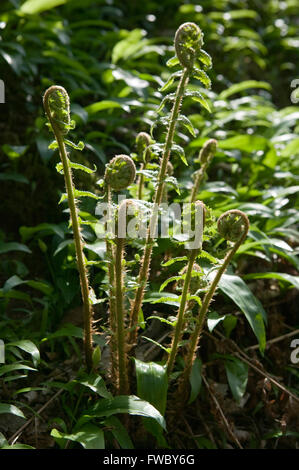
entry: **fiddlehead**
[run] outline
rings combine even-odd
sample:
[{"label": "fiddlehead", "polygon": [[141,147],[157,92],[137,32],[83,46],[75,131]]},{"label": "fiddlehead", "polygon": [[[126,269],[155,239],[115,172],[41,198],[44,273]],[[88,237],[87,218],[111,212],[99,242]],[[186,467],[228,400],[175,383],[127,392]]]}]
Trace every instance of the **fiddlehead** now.
[{"label": "fiddlehead", "polygon": [[45,92],[43,100],[45,110],[48,118],[52,127],[53,132],[58,131],[65,136],[71,128],[70,109],[70,102],[68,94],[63,87],[54,85],[52,86]]},{"label": "fiddlehead", "polygon": [[201,165],[200,169],[194,173],[194,182],[191,194],[191,202],[195,202],[200,186],[206,173],[208,167],[213,157],[216,152],[217,146],[217,141],[214,139],[209,139],[204,145],[200,152],[198,159]]},{"label": "fiddlehead", "polygon": [[129,156],[125,155],[117,155],[109,162],[106,168],[104,179],[105,183],[109,186],[115,191],[120,191],[127,188],[129,186],[134,182],[136,175],[136,169],[135,165],[133,161]]},{"label": "fiddlehead", "polygon": [[[137,157],[141,164],[140,171],[145,170],[147,165],[151,158],[151,151],[149,147],[153,142],[149,134],[145,132],[141,132],[136,136]],[[138,184],[138,199],[142,201],[144,182],[144,175],[142,172],[139,177]]]},{"label": "fiddlehead", "polygon": [[189,22],[181,25],[178,29],[175,36],[175,48],[176,54],[180,62],[182,68],[192,69],[194,63],[203,44],[203,34],[200,28],[194,23]]}]

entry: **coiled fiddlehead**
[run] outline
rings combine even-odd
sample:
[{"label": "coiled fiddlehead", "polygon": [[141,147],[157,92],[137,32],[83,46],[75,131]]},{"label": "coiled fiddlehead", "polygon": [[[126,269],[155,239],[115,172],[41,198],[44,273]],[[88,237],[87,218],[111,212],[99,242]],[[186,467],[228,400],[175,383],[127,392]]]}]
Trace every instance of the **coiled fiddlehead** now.
[{"label": "coiled fiddlehead", "polygon": [[200,28],[194,23],[190,22],[181,25],[178,29],[175,36],[175,42],[174,40],[176,54],[181,64],[182,68],[192,69],[194,62],[197,57],[200,50],[203,44],[203,34]]},{"label": "coiled fiddlehead", "polygon": [[188,343],[188,348],[185,363],[185,367],[179,383],[178,396],[180,402],[183,403],[186,399],[186,395],[188,391],[188,382],[195,357],[197,347],[204,323],[207,311],[216,289],[222,275],[227,268],[234,255],[247,236],[249,228],[249,221],[247,215],[238,209],[228,211],[221,215],[218,221],[218,230],[220,235],[227,240],[233,242],[234,244],[230,251],[227,254],[221,266],[218,270],[213,280],[209,289],[205,295],[200,309],[198,315],[196,325]]},{"label": "coiled fiddlehead", "polygon": [[145,132],[141,132],[136,136],[137,157],[140,162],[141,160],[141,168],[140,166],[141,173],[139,177],[138,184],[138,199],[142,201],[144,182],[144,175],[141,170],[145,170],[147,165],[151,158],[151,151],[149,147],[153,142],[149,134]]},{"label": "coiled fiddlehead", "polygon": [[43,101],[45,110],[53,131],[54,133],[58,131],[65,136],[71,128],[70,109],[70,102],[68,94],[63,87],[54,85],[47,90],[44,95]]},{"label": "coiled fiddlehead", "polygon": [[106,184],[110,186],[112,190],[119,191],[125,189],[133,183],[135,179],[136,175],[136,169],[135,165],[133,161],[129,156],[125,155],[117,155],[110,161],[106,167],[105,175],[104,179]]},{"label": "coiled fiddlehead", "polygon": [[136,143],[138,158],[141,161],[148,162],[150,158],[151,154],[150,150],[148,148],[153,142],[150,136],[150,135],[145,132],[140,132],[136,137]]},{"label": "coiled fiddlehead", "polygon": [[232,242],[237,242],[243,236],[246,231],[246,227],[248,226],[248,220],[244,213],[238,210],[230,210],[221,215],[221,216],[218,220],[217,224],[217,228],[220,235],[225,239]]},{"label": "coiled fiddlehead", "polygon": [[198,160],[200,161],[201,167],[198,171],[195,172],[194,177],[194,182],[191,194],[191,202],[195,202],[200,186],[205,175],[208,167],[213,157],[216,152],[217,146],[217,141],[214,139],[209,139],[204,145],[200,152]]}]

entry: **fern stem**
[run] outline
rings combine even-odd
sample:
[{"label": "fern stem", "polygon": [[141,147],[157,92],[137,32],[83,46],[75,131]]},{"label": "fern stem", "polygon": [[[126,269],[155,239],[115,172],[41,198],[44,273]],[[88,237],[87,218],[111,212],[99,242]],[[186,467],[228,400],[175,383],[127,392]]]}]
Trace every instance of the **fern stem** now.
[{"label": "fern stem", "polygon": [[167,369],[168,375],[172,372],[178,348],[178,345],[182,335],[182,331],[184,323],[184,316],[188,302],[187,300],[192,273],[193,266],[196,258],[200,250],[192,250],[190,254],[184,281],[179,309],[177,317],[177,320],[172,341],[171,348],[167,364]]},{"label": "fern stem", "polygon": [[77,262],[80,280],[82,298],[83,302],[84,322],[84,344],[86,365],[89,372],[92,368],[92,354],[93,350],[92,345],[92,320],[93,314],[92,307],[89,300],[89,287],[86,267],[85,265],[83,249],[83,244],[81,236],[77,210],[74,193],[74,188],[72,180],[71,168],[68,162],[68,158],[62,134],[55,129],[55,125],[51,123],[53,128],[63,166],[64,177],[70,212],[74,238]]},{"label": "fern stem", "polygon": [[[110,342],[111,371],[112,382],[115,382],[115,379],[118,367],[118,361],[116,339],[116,334],[115,291],[114,259],[113,246],[112,242],[108,237],[108,222],[105,224],[106,236],[106,252],[108,263],[109,294],[109,319],[111,335]],[[112,204],[111,193],[111,189],[108,184],[106,187],[107,217],[108,221],[112,216],[111,211]]]},{"label": "fern stem", "polygon": [[129,394],[128,372],[127,367],[127,357],[125,343],[125,331],[124,324],[125,320],[124,315],[124,300],[123,277],[123,269],[122,265],[125,239],[116,237],[115,260],[115,299],[117,331],[118,364],[118,391],[120,395]]}]

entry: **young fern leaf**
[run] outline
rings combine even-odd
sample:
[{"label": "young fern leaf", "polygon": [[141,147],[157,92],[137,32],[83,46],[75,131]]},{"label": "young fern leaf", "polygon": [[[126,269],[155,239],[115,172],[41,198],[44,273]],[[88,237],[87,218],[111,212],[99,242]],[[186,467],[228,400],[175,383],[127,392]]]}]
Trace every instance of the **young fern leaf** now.
[{"label": "young fern leaf", "polygon": [[88,370],[91,370],[93,366],[92,357],[93,353],[92,340],[92,321],[93,313],[92,306],[90,302],[90,292],[87,274],[85,257],[83,251],[83,243],[80,231],[80,224],[75,200],[76,192],[72,180],[71,168],[67,154],[65,144],[65,135],[67,135],[71,127],[69,96],[64,88],[59,86],[52,86],[45,92],[43,100],[45,111],[50,124],[50,127],[55,136],[60,155],[64,177],[71,220],[76,251],[77,265],[79,273],[83,306],[84,334],[84,344],[86,365]]},{"label": "young fern leaf", "polygon": [[[137,325],[138,315],[141,309],[142,303],[150,269],[153,243],[153,235],[158,222],[158,214],[157,207],[159,207],[163,199],[165,181],[167,174],[167,167],[172,150],[178,153],[185,163],[187,163],[183,152],[179,146],[174,145],[174,140],[176,127],[180,113],[181,106],[188,82],[192,74],[196,60],[202,55],[200,54],[203,41],[203,35],[199,27],[194,23],[189,22],[180,26],[176,32],[174,42],[176,56],[179,62],[182,71],[176,92],[165,97],[158,109],[158,114],[163,108],[165,102],[170,100],[172,103],[171,115],[163,148],[160,169],[154,199],[154,209],[151,216],[146,238],[143,256],[137,283],[139,287],[136,290],[131,312],[130,317],[130,341],[133,346],[136,342],[137,336]],[[172,65],[178,61],[170,60],[167,65]]]},{"label": "young fern leaf", "polygon": [[[107,225],[106,247],[108,262],[109,290],[110,311],[111,347],[112,377],[116,382],[116,388],[119,394],[129,394],[128,367],[127,362],[126,339],[124,324],[125,320],[124,299],[123,262],[124,256],[125,238],[119,236],[119,223],[116,230],[115,247],[109,238]],[[111,198],[111,189],[118,191],[125,189],[134,182],[136,174],[136,169],[133,161],[128,155],[117,155],[107,164],[104,179],[107,190],[107,196],[108,210],[111,210],[112,203]],[[120,222],[123,213],[127,211],[127,206],[133,202],[129,200],[123,200],[119,207],[117,220]],[[125,227],[127,226],[125,220]]]},{"label": "young fern leaf", "polygon": [[227,254],[221,266],[217,271],[208,291],[206,293],[199,311],[195,327],[188,342],[188,348],[185,360],[185,367],[179,383],[178,394],[178,398],[181,404],[184,403],[188,389],[188,383],[192,368],[193,363],[196,357],[196,351],[208,309],[222,275],[226,270],[230,262],[237,251],[246,238],[249,230],[249,221],[246,214],[237,209],[228,211],[221,215],[217,224],[219,234],[227,240],[234,243],[233,247],[231,249]]},{"label": "young fern leaf", "polygon": [[143,171],[145,171],[147,166],[150,161],[152,154],[150,146],[153,142],[150,135],[144,132],[140,132],[136,138],[136,142],[138,157],[142,161],[140,169],[141,172],[139,177],[138,184],[138,200],[142,200],[143,191],[144,185],[144,175]]},{"label": "young fern leaf", "polygon": [[[172,340],[171,349],[167,363],[167,367],[168,375],[172,372],[180,340],[182,336],[184,323],[184,317],[188,304],[189,290],[192,277],[193,267],[196,259],[200,251],[200,247],[195,249],[190,250],[189,259],[184,277],[184,281],[183,285],[182,292],[179,309],[177,316],[177,320]],[[204,214],[205,208],[203,202],[197,201],[192,209],[199,212],[204,226]]]},{"label": "young fern leaf", "polygon": [[200,186],[206,173],[207,169],[211,162],[216,152],[217,146],[217,141],[214,139],[209,139],[204,145],[200,152],[198,159],[200,161],[201,167],[199,170],[194,173],[194,182],[191,194],[191,202],[195,202]]},{"label": "young fern leaf", "polygon": [[176,78],[180,78],[182,75],[183,71],[181,70],[180,70],[176,72],[172,73],[166,82],[159,90],[159,91],[163,92],[170,88],[173,83],[174,82]]}]

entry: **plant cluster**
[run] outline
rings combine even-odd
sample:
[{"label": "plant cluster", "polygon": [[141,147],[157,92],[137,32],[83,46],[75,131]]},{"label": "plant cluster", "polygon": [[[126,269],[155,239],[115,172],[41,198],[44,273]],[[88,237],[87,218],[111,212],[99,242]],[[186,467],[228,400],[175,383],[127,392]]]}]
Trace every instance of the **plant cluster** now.
[{"label": "plant cluster", "polygon": [[[298,327],[296,293],[298,286],[298,210],[298,111],[296,90],[289,83],[296,75],[296,1],[285,0],[283,11],[276,0],[259,4],[250,0],[184,3],[179,0],[128,2],[97,0],[62,2],[5,0],[0,7],[0,63],[6,87],[5,119],[1,120],[1,187],[0,274],[3,284],[0,290],[1,335],[5,348],[5,364],[1,364],[0,447],[53,446],[82,446],[86,448],[156,446],[177,448],[190,445],[202,448],[233,446],[295,446],[298,369],[290,363],[290,340]],[[167,207],[183,206],[201,243],[194,248],[175,227],[177,213],[167,213]],[[45,443],[32,439],[30,415],[41,411],[49,416]],[[24,431],[16,432],[13,420],[26,417]],[[106,207],[104,226],[98,227],[101,207]],[[120,222],[132,231],[112,232]],[[119,413],[142,416],[138,418],[118,419]],[[181,23],[172,42],[167,33]],[[203,49],[203,34],[213,61]],[[44,94],[44,111],[41,105],[40,94]],[[165,238],[155,235],[161,228]],[[174,12],[170,19],[167,6]],[[70,130],[76,143],[69,140]]]},{"label": "plant cluster", "polygon": [[[128,363],[128,355],[132,356],[137,341],[140,313],[150,272],[155,232],[165,187],[168,181],[168,170],[171,158],[177,154],[188,165],[183,148],[175,143],[176,128],[180,122],[192,129],[192,125],[188,118],[179,112],[185,95],[190,96],[207,108],[208,106],[202,94],[188,90],[187,85],[190,78],[194,77],[201,81],[204,87],[209,88],[211,83],[205,70],[211,67],[211,57],[202,49],[203,41],[203,33],[195,23],[184,23],[177,30],[174,42],[176,55],[168,62],[170,66],[179,65],[179,70],[171,74],[167,82],[161,89],[166,90],[175,80],[179,79],[175,93],[167,94],[158,110],[162,110],[166,102],[172,103],[171,112],[163,117],[163,124],[166,129],[164,142],[151,144],[152,138],[145,133],[138,133],[136,140],[138,154],[143,156],[139,175],[146,173],[146,165],[151,159],[161,155],[159,170],[155,180],[153,201],[148,219],[148,227],[144,243],[142,256],[133,297],[129,301],[129,306],[125,304],[126,292],[125,273],[126,275],[124,249],[129,240],[118,233],[112,238],[108,228],[110,218],[123,219],[127,226],[127,215],[130,205],[137,206],[142,200],[124,199],[115,210],[112,194],[126,189],[134,183],[136,175],[136,167],[131,157],[126,155],[117,155],[107,164],[102,185],[107,204],[108,222],[105,226],[106,230],[106,252],[108,267],[109,301],[109,316],[112,384],[118,395],[127,395],[134,386]],[[154,364],[161,369],[160,380],[164,383],[173,372],[175,361],[187,323],[186,310],[191,300],[195,299],[198,311],[193,318],[194,325],[190,333],[183,371],[180,375],[180,381],[177,400],[181,408],[189,397],[189,384],[199,340],[209,306],[222,275],[226,270],[233,256],[244,241],[249,229],[249,222],[247,216],[239,210],[231,210],[223,214],[218,220],[218,232],[220,236],[234,244],[218,268],[213,267],[214,275],[213,281],[200,291],[204,295],[202,300],[199,294],[191,295],[190,286],[196,260],[201,254],[201,246],[189,250],[186,272],[182,276],[183,282],[182,293],[178,298],[179,306],[177,316],[170,324],[173,329],[171,346],[167,349],[162,347],[169,354],[165,365]],[[72,181],[71,168],[76,168],[76,164],[70,161],[66,151],[66,145],[75,146],[64,138],[71,127],[69,98],[65,89],[59,86],[51,86],[44,95],[44,106],[51,129],[55,136],[56,142],[51,147],[58,147],[61,159],[72,226],[83,302],[84,338],[86,367],[89,372],[97,370],[97,364],[93,364],[92,327],[92,302],[90,298],[88,281],[78,214],[75,201],[75,188]],[[203,147],[199,156],[201,168],[195,175],[191,196],[191,211],[196,230],[200,231],[199,220],[193,212],[201,211],[203,227],[205,225],[206,209],[203,203],[197,199],[201,181],[216,150],[217,141],[210,139]],[[138,185],[138,195],[142,195],[142,187],[144,182],[140,177]],[[178,185],[176,178],[172,176],[173,184]],[[202,276],[201,268],[196,274]],[[152,374],[149,368],[147,374]],[[158,397],[153,397],[154,403]]]}]

